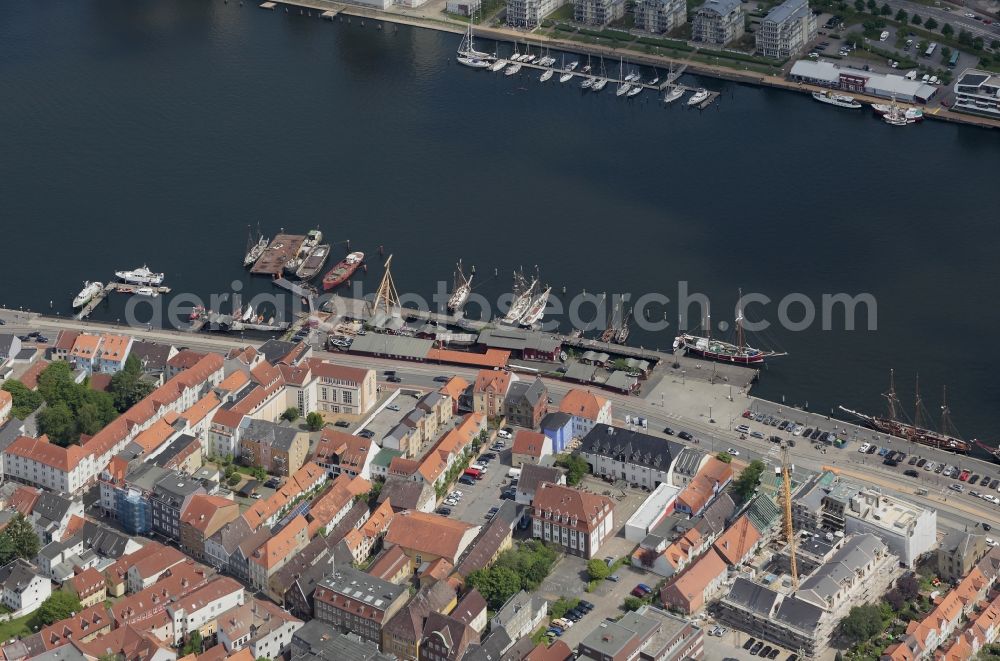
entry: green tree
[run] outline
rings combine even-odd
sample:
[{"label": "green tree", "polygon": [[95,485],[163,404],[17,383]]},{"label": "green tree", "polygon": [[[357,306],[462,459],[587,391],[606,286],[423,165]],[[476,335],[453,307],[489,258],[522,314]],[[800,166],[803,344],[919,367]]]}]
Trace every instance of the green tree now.
[{"label": "green tree", "polygon": [[515,571],[507,567],[499,567],[495,566],[488,569],[475,571],[470,574],[467,581],[470,586],[476,588],[494,611],[499,610],[508,599],[521,590],[521,579]]},{"label": "green tree", "polygon": [[922,24],[922,20],[920,16],[918,16],[920,15],[915,13],[912,17],[910,22],[914,25],[918,25],[918,26]]},{"label": "green tree", "polygon": [[753,495],[757,487],[761,475],[765,469],[765,465],[759,460],[753,460],[741,473],[739,477],[733,482],[733,491],[739,503],[746,502]]},{"label": "green tree", "polygon": [[549,608],[549,614],[552,619],[558,619],[563,617],[566,613],[574,608],[578,605],[580,600],[576,598],[559,597]]},{"label": "green tree", "polygon": [[202,652],[203,642],[202,637],[199,631],[195,630],[189,634],[188,639],[182,649],[182,655],[195,654],[199,654]]},{"label": "green tree", "polygon": [[950,36],[950,35],[954,34],[954,29],[949,23],[945,23],[941,29],[941,33],[946,36]]},{"label": "green tree", "polygon": [[876,0],[867,0],[866,5],[869,10],[873,13],[877,12],[877,8],[878,6]]},{"label": "green tree", "polygon": [[369,490],[367,499],[369,503],[373,503],[377,502],[385,482],[377,479],[372,481],[370,490]]},{"label": "green tree", "polygon": [[933,17],[929,17],[924,23],[924,27],[929,30],[935,30],[939,25],[937,21]]},{"label": "green tree", "polygon": [[311,431],[317,431],[323,428],[325,422],[321,414],[317,412],[311,412],[306,417],[307,428]]},{"label": "green tree", "polygon": [[863,12],[865,8],[865,4],[864,0],[855,0],[854,3],[855,10],[859,13]]},{"label": "green tree", "polygon": [[981,52],[984,48],[985,43],[983,37],[978,36],[973,39],[972,44],[973,49]]},{"label": "green tree", "polygon": [[13,552],[13,556],[3,560],[4,564],[14,557],[26,559],[35,559],[40,549],[40,541],[32,525],[22,514],[17,513],[0,535],[0,539],[6,538],[10,543],[10,547]]},{"label": "green tree", "polygon": [[295,407],[289,407],[282,413],[281,418],[289,422],[293,422],[299,418],[300,414],[299,410]]},{"label": "green tree", "polygon": [[881,6],[880,11],[881,15],[886,16],[891,15],[892,11],[891,12],[891,8],[887,2]]},{"label": "green tree", "polygon": [[567,484],[571,485],[575,485],[579,483],[584,475],[589,472],[589,466],[583,458],[577,455],[567,453],[561,455],[556,459],[555,464],[567,468]]},{"label": "green tree", "polygon": [[897,12],[895,16],[895,20],[899,22],[904,24],[908,22],[909,15],[905,10],[901,8]]},{"label": "green tree", "polygon": [[971,32],[963,29],[959,32],[958,39],[959,43],[967,46],[971,46],[973,42],[973,36]]},{"label": "green tree", "polygon": [[625,598],[623,605],[626,611],[636,611],[644,605],[644,601],[637,597],[630,595]]},{"label": "green tree", "polygon": [[113,398],[115,408],[120,412],[124,412],[149,395],[154,389],[153,383],[144,377],[140,360],[134,356],[129,356],[122,370],[112,376],[110,387],[110,392]]},{"label": "green tree", "polygon": [[28,389],[23,383],[17,380],[10,379],[3,384],[2,389],[7,392],[12,396],[12,415],[18,419],[23,420],[40,407],[43,402],[43,397],[39,392]]},{"label": "green tree", "polygon": [[610,569],[605,561],[599,558],[594,558],[588,561],[587,570],[590,580],[605,580],[610,574]]},{"label": "green tree", "polygon": [[724,451],[720,451],[716,456],[717,459],[725,463],[730,463],[733,461],[733,457],[729,453]]},{"label": "green tree", "polygon": [[854,644],[865,642],[883,630],[883,625],[881,609],[877,605],[867,604],[852,607],[849,613],[841,622],[843,632]]},{"label": "green tree", "polygon": [[38,414],[37,419],[39,431],[48,436],[52,443],[65,447],[77,443],[79,439],[79,433],[77,429],[77,423],[69,406],[64,402],[60,401],[48,406]]},{"label": "green tree", "polygon": [[1000,40],[993,39],[990,43],[990,47],[995,50],[1000,50]]},{"label": "green tree", "polygon": [[119,661],[119,656],[117,653],[109,652],[97,657],[99,661]]},{"label": "green tree", "polygon": [[33,618],[33,624],[39,628],[67,618],[73,613],[81,610],[79,599],[69,592],[57,591],[52,593],[50,597],[45,600],[36,612]]}]

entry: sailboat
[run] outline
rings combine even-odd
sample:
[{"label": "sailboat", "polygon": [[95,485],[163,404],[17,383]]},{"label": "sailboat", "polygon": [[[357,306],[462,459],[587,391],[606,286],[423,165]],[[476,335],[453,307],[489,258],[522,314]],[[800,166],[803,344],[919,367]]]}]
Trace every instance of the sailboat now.
[{"label": "sailboat", "polygon": [[507,60],[497,58],[490,67],[491,72],[497,72],[504,68],[508,64]]},{"label": "sailboat", "polygon": [[463,273],[461,260],[459,260],[456,269],[454,280],[454,288],[447,304],[448,311],[453,314],[458,312],[463,308],[471,293],[471,288],[472,276],[466,278]]},{"label": "sailboat", "polygon": [[612,341],[617,344],[625,344],[630,333],[630,327],[628,321],[629,316],[631,316],[633,311],[631,309],[628,314],[623,318],[621,326],[617,330]]},{"label": "sailboat", "polygon": [[604,64],[603,57],[601,57],[600,70],[600,75],[592,85],[590,89],[595,92],[599,92],[603,90],[608,81]]},{"label": "sailboat", "polygon": [[614,342],[619,332],[619,321],[622,317],[620,302],[620,300],[616,300],[609,325],[603,332],[600,338],[601,342],[610,343]]},{"label": "sailboat", "polygon": [[459,46],[457,54],[459,61],[463,63],[462,58],[471,61],[488,61],[493,55],[476,50],[474,45],[473,28],[471,19],[467,30]]},{"label": "sailboat", "polygon": [[627,95],[628,98],[631,98],[641,93],[645,89],[640,83],[635,83],[632,88],[628,90]]},{"label": "sailboat", "polygon": [[522,60],[523,55],[519,52],[517,43],[515,40],[514,45],[514,50],[510,58],[511,62],[518,62]]},{"label": "sailboat", "polygon": [[248,267],[254,264],[261,256],[269,243],[268,239],[264,237],[260,230],[260,227],[258,223],[257,236],[257,241],[253,242],[253,235],[248,225],[248,234],[247,251],[244,260],[244,266]]},{"label": "sailboat", "polygon": [[590,76],[586,76],[581,82],[580,87],[585,90],[592,87],[595,82],[595,78]]},{"label": "sailboat", "polygon": [[551,287],[547,287],[536,297],[531,302],[526,313],[521,318],[519,322],[521,326],[530,328],[540,321],[544,315],[545,308],[551,291]]},{"label": "sailboat", "polygon": [[501,321],[502,324],[513,325],[517,324],[526,313],[533,300],[535,289],[538,283],[537,279],[533,279],[529,285],[522,272],[515,271],[513,291],[514,297],[509,310],[505,317]]},{"label": "sailboat", "polygon": [[549,80],[553,77],[554,73],[553,69],[546,69],[539,78],[540,82],[545,82]]},{"label": "sailboat", "polygon": [[621,81],[616,91],[616,96],[620,97],[624,95],[628,92],[631,87],[631,83],[623,78],[624,73],[623,66],[623,60],[620,60],[620,76],[619,80]]},{"label": "sailboat", "polygon": [[565,64],[565,55],[563,55],[563,64],[562,68],[563,72],[560,76],[559,81],[561,83],[565,83],[572,79],[573,75],[570,70]]},{"label": "sailboat", "polygon": [[[676,337],[672,347],[674,351],[683,350],[690,355],[708,360],[744,365],[756,365],[764,363],[766,358],[785,355],[781,353],[756,349],[747,345],[745,341],[742,310],[738,308],[735,322],[738,342],[734,344],[711,338],[711,315],[707,313],[706,330],[706,337],[685,333]],[[738,295],[742,298],[742,292]]]},{"label": "sailboat", "polygon": [[522,66],[521,62],[514,62],[506,68],[504,72],[505,76],[512,76],[516,74],[521,70]]},{"label": "sailboat", "polygon": [[671,90],[666,93],[664,97],[664,104],[670,104],[678,100],[684,95],[685,91],[684,87],[678,86],[674,86]]},{"label": "sailboat", "polygon": [[555,58],[551,57],[548,46],[545,49],[545,55],[539,59],[538,64],[542,66],[548,67],[555,63]]},{"label": "sailboat", "polygon": [[591,64],[591,57],[589,54],[588,57],[587,63],[581,70],[582,73],[588,74],[590,73],[592,69]]},{"label": "sailboat", "polygon": [[526,43],[526,50],[525,54],[522,58],[522,62],[531,63],[536,59],[536,56],[530,52],[530,43]]},{"label": "sailboat", "polygon": [[[919,392],[919,376],[915,388],[914,419],[913,424],[900,420],[901,407],[894,386],[894,370],[890,370],[890,380],[889,391],[882,394],[887,401],[887,415],[881,416],[869,415],[840,406],[841,410],[854,416],[872,429],[923,445],[958,453],[966,453],[970,451],[973,444],[959,438],[951,424],[945,389],[943,393],[941,432],[936,431],[923,427],[922,419],[925,412]],[[995,449],[982,446],[995,454]]]}]

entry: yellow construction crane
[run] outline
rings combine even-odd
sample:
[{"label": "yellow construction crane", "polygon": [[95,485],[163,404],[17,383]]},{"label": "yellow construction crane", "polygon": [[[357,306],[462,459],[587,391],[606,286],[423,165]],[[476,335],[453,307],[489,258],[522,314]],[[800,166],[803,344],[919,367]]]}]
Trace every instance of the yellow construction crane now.
[{"label": "yellow construction crane", "polygon": [[784,503],[784,526],[789,552],[791,577],[793,590],[798,590],[798,578],[796,556],[796,541],[793,526],[791,491],[791,476],[792,466],[788,460],[788,446],[783,443],[782,448],[781,470],[783,485],[782,492]]}]

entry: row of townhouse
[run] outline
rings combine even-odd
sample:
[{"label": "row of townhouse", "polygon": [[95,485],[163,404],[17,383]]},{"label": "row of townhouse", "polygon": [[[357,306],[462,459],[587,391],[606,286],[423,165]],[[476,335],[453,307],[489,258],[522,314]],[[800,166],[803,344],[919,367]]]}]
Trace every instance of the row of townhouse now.
[{"label": "row of townhouse", "polygon": [[476,411],[465,416],[462,422],[442,436],[434,446],[419,460],[399,456],[392,459],[388,468],[388,475],[425,483],[432,487],[440,487],[444,482],[450,468],[470,451],[474,439],[486,429],[486,416]]},{"label": "row of townhouse", "polygon": [[64,493],[75,494],[94,482],[115,455],[119,453],[141,433],[169,414],[179,414],[195,405],[205,393],[221,381],[223,374],[222,356],[210,354],[203,358],[192,368],[175,376],[79,446],[75,445],[64,448],[51,443],[45,435],[39,438],[20,437],[8,446],[3,455],[4,475],[10,479]]}]

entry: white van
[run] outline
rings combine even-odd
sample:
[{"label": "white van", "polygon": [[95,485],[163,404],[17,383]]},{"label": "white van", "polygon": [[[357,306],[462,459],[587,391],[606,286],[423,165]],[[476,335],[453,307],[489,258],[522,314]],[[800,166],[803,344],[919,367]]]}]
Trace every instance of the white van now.
[{"label": "white van", "polygon": [[507,476],[508,478],[519,479],[521,472],[521,468],[512,468],[508,471]]}]

